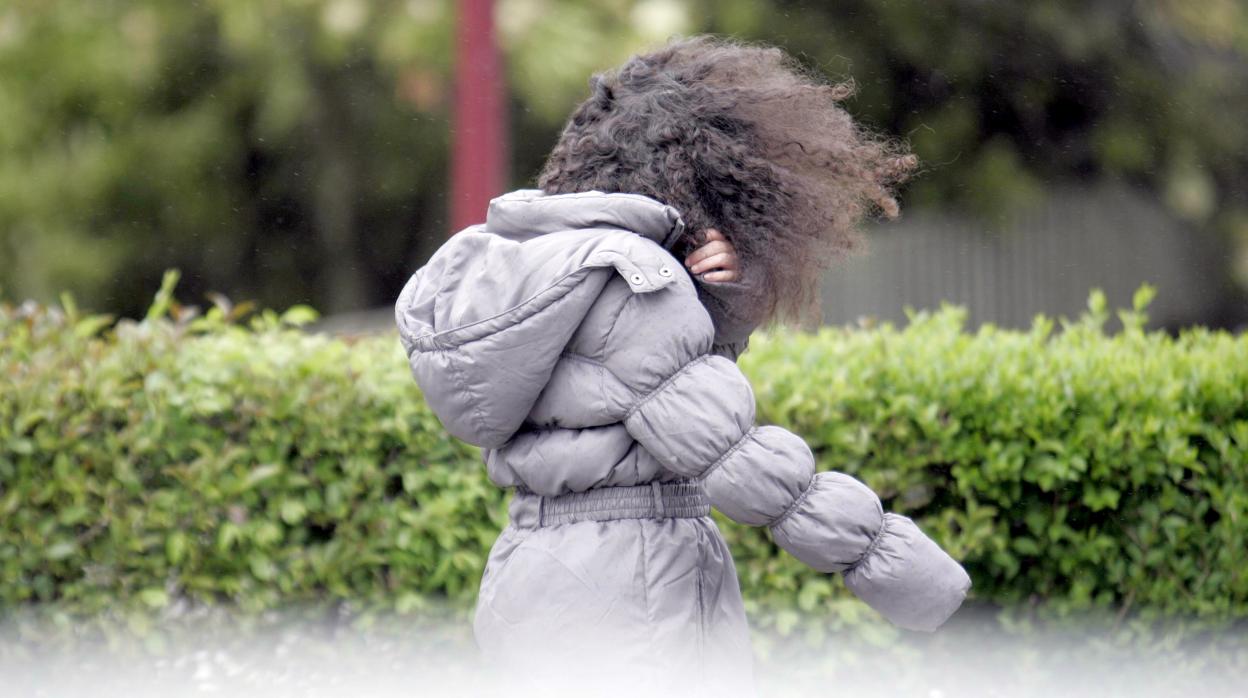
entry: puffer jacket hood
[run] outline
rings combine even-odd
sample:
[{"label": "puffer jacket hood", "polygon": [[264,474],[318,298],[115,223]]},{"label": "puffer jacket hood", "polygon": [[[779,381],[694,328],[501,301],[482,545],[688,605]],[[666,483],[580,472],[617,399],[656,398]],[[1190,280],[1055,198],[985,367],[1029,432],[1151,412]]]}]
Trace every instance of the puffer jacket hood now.
[{"label": "puffer jacket hood", "polygon": [[[739,282],[709,283],[689,275],[669,251],[684,229],[677,211],[645,196],[591,192],[547,196],[536,190],[521,190],[492,201],[486,222],[455,234],[410,279],[396,303],[396,319],[414,376],[428,404],[452,435],[479,446],[492,482],[516,490],[508,509],[511,522],[490,550],[473,626],[479,646],[496,659],[515,658],[527,672],[541,658],[566,658],[586,646],[583,633],[594,628],[605,647],[678,670],[715,663],[730,687],[750,663],[748,626],[730,552],[701,501],[742,525],[766,526],[776,544],[817,571],[843,574],[847,588],[895,624],[915,630],[934,631],[960,606],[972,583],[964,570],[907,517],[884,511],[879,498],[860,479],[818,467],[803,439],[780,426],[756,424],[753,388],[735,363],[754,322],[731,312],[733,294],[748,293],[759,280],[747,265]],[[631,512],[625,519],[598,516],[597,503],[608,500]],[[672,492],[675,516],[669,516],[663,488]]]},{"label": "puffer jacket hood", "polygon": [[491,201],[485,224],[457,233],[403,289],[396,306],[396,319],[405,351],[435,357],[433,361],[412,363],[416,378],[432,408],[452,435],[483,448],[502,445],[516,432],[549,379],[561,351],[604,285],[605,276],[587,280],[596,270],[613,269],[628,280],[632,292],[645,293],[661,289],[673,281],[678,269],[655,243],[669,249],[684,231],[684,223],[675,209],[643,196],[590,192],[546,197],[540,190],[519,190]]}]

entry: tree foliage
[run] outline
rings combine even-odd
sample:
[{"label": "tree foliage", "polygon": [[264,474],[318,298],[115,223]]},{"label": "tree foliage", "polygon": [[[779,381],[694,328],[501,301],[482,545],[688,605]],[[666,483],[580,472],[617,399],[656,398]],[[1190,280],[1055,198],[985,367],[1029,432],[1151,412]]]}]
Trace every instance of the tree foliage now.
[{"label": "tree foliage", "polygon": [[[60,288],[72,288],[88,307],[138,314],[162,269],[180,265],[192,296],[215,290],[277,306],[306,301],[329,311],[388,302],[411,270],[444,238],[454,10],[452,0],[11,0],[0,11],[0,282],[9,292],[50,301]],[[1242,243],[1241,275],[1248,281],[1248,78],[1248,11],[1236,0],[978,2],[974,0],[852,0],[834,3],[742,0],[498,0],[498,25],[511,91],[513,185],[529,184],[563,119],[586,90],[587,75],[671,34],[710,31],[777,43],[830,77],[856,76],[861,95],[848,106],[869,126],[910,140],[927,168],[905,194],[907,210],[955,209],[992,217],[1024,207],[1055,181],[1117,175],[1150,190],[1197,228]]]}]

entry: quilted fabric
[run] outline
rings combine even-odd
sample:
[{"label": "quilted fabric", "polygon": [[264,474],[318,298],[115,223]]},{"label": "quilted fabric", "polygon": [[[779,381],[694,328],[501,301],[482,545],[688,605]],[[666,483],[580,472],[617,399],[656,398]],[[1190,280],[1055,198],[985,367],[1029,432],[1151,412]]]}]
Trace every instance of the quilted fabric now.
[{"label": "quilted fabric", "polygon": [[[740,282],[714,283],[691,277],[669,251],[685,227],[677,211],[645,196],[592,192],[546,196],[537,190],[520,190],[493,200],[485,222],[454,235],[412,276],[398,299],[395,316],[414,377],[428,403],[451,434],[480,448],[492,482],[548,496],[612,487],[690,480],[701,482],[713,506],[736,522],[768,527],[776,544],[819,572],[843,572],[848,588],[892,622],[908,629],[932,631],[959,607],[971,586],[967,573],[908,518],[883,512],[879,498],[861,481],[839,472],[818,472],[811,450],[799,436],[775,425],[757,425],[752,387],[735,363],[755,323],[733,315],[733,297],[758,281],[746,269]],[[697,685],[747,685],[750,660],[748,630],[733,562],[711,517],[586,521],[543,527],[508,525],[491,550],[473,622],[478,643],[488,656],[523,665],[531,677],[547,659],[549,674],[574,670],[567,658],[594,647],[591,666],[602,667],[604,645],[621,668],[666,667],[696,678]]]}]

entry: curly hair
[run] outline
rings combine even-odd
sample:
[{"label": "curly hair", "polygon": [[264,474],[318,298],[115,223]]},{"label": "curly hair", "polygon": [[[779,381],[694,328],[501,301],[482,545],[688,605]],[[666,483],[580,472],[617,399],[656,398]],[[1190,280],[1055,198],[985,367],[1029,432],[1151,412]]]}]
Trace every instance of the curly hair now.
[{"label": "curly hair", "polygon": [[764,321],[803,320],[819,307],[818,286],[822,270],[863,244],[857,225],[864,216],[879,213],[893,219],[899,211],[891,188],[905,179],[918,162],[900,143],[874,135],[858,125],[838,103],[853,94],[853,83],[828,84],[807,71],[782,49],[704,35],[674,40],[652,52],[635,55],[618,68],[591,77],[591,95],[574,110],[538,177],[538,187],[550,194],[593,190],[642,194],[673,206],[682,214],[689,232],[672,252],[681,258],[704,241],[705,228],[718,228],[738,252],[743,273],[752,267],[763,270],[756,290],[735,313]]}]

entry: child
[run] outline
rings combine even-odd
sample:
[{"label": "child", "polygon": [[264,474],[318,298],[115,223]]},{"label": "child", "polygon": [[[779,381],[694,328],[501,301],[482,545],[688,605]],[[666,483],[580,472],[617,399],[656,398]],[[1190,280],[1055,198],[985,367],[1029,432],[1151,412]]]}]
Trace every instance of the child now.
[{"label": "child", "polygon": [[616,685],[624,694],[741,695],[752,691],[750,640],[733,560],[709,512],[712,506],[736,522],[767,527],[779,546],[820,572],[842,572],[851,591],[899,626],[931,632],[959,607],[971,584],[964,570],[905,517],[883,512],[879,498],[858,479],[817,467],[803,439],[777,426],[755,424],[755,396],[734,362],[760,323],[803,317],[815,303],[818,277],[830,260],[856,245],[855,223],[875,208],[891,218],[898,208],[888,189],[915,165],[898,147],[865,134],[837,104],[850,91],[809,78],[780,50],[697,36],[672,43],[591,80],[592,94],[572,115],[539,178],[540,189],[520,190],[493,200],[484,223],[455,234],[411,279],[398,298],[396,318],[413,373],[428,403],[452,435],[480,447],[492,482],[514,490],[508,524],[491,549],[480,590],[473,630],[485,657],[538,689],[565,688],[601,695]]}]

